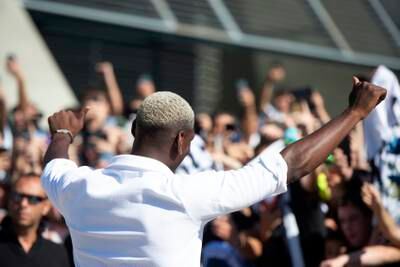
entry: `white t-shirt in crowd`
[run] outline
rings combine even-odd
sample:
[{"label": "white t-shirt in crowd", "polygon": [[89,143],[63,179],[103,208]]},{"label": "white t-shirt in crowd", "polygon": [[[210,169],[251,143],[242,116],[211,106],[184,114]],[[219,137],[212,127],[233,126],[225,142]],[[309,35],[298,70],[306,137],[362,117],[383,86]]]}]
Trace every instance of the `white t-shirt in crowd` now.
[{"label": "white t-shirt in crowd", "polygon": [[88,167],[77,167],[74,162],[66,159],[55,159],[47,164],[42,176],[42,183],[51,201],[64,216],[72,237],[74,252],[74,260],[77,267],[128,266],[193,267],[200,266],[200,258],[203,228],[207,222],[222,214],[229,213],[251,205],[269,196],[284,192],[287,188],[287,164],[279,153],[265,153],[256,161],[238,170],[222,172],[209,171],[191,175],[176,175],[164,164],[154,159],[132,155],[116,155],[109,166],[103,169],[94,170]]},{"label": "white t-shirt in crowd", "polygon": [[387,143],[391,141],[394,136],[394,129],[400,122],[400,84],[395,74],[389,69],[382,65],[380,65],[376,70],[371,80],[371,83],[382,87],[387,90],[387,97],[363,120],[364,132],[364,137],[367,153],[367,159],[370,160],[380,153],[383,146]]}]

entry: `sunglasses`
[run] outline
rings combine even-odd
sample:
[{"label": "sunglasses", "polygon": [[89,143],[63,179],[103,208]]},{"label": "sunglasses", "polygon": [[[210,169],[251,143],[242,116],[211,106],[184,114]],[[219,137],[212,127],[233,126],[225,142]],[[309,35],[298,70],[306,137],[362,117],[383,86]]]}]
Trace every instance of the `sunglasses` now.
[{"label": "sunglasses", "polygon": [[43,197],[31,195],[21,193],[13,192],[10,195],[10,200],[12,200],[14,202],[20,202],[25,198],[26,198],[29,204],[34,205],[38,204],[47,199],[47,197]]}]

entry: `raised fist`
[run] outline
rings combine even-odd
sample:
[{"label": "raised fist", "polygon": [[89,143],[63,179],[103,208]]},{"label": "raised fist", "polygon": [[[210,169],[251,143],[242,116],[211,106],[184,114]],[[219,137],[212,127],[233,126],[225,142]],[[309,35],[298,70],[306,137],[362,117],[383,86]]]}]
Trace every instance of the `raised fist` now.
[{"label": "raised fist", "polygon": [[72,135],[72,138],[76,136],[82,129],[83,128],[86,114],[88,112],[89,108],[86,107],[77,112],[71,111],[60,111],[55,113],[51,116],[48,119],[49,127],[52,134],[61,129],[65,129],[70,131]]},{"label": "raised fist", "polygon": [[349,108],[356,112],[360,115],[362,119],[366,117],[379,103],[385,99],[387,91],[383,88],[367,82],[360,82],[357,77],[353,77],[353,88],[351,93],[349,97]]}]

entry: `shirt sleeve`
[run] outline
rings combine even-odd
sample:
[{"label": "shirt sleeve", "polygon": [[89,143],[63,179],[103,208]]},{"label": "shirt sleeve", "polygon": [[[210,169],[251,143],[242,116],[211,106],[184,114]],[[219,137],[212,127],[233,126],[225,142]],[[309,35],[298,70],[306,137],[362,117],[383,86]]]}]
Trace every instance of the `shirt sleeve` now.
[{"label": "shirt sleeve", "polygon": [[58,210],[62,210],[60,203],[60,192],[64,189],[72,182],[73,176],[67,174],[72,170],[77,169],[78,167],[75,162],[67,159],[54,159],[46,165],[41,177],[41,183],[53,205],[55,205]]},{"label": "shirt sleeve", "polygon": [[263,153],[256,160],[237,170],[216,172],[212,171],[204,172],[193,175],[181,176],[174,177],[173,185],[175,194],[182,202],[189,215],[195,220],[204,221],[210,220],[220,215],[232,212],[249,206],[267,197],[282,193],[287,190],[287,174],[288,168],[285,161],[279,152],[272,152],[270,153]]}]

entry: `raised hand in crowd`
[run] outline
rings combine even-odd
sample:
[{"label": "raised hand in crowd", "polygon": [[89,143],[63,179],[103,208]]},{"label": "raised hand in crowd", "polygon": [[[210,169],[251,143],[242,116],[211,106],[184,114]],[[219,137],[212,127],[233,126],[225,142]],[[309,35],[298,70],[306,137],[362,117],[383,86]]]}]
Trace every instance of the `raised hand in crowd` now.
[{"label": "raised hand in crowd", "polygon": [[261,95],[259,105],[259,107],[262,111],[271,101],[273,92],[275,85],[285,79],[286,75],[286,71],[283,65],[282,65],[278,63],[272,65],[270,69],[267,71],[263,87],[261,91]]},{"label": "raised hand in crowd", "polygon": [[238,90],[238,94],[239,102],[243,108],[243,114],[241,122],[244,135],[244,140],[248,143],[250,139],[253,134],[257,133],[258,127],[258,117],[255,96],[252,90],[248,87],[243,87]]},{"label": "raised hand in crowd", "polygon": [[318,91],[314,90],[311,95],[311,102],[314,106],[315,108],[315,112],[318,117],[321,121],[323,123],[327,123],[330,119],[330,117],[325,107],[325,104],[322,96]]},{"label": "raised hand in crowd", "polygon": [[365,204],[375,213],[377,213],[383,206],[379,193],[375,187],[371,184],[365,183],[362,188],[362,197]]},{"label": "raised hand in crowd", "polygon": [[14,55],[10,55],[7,60],[6,62],[6,66],[9,73],[16,79],[18,88],[18,107],[25,111],[28,107],[30,103],[28,97],[26,87],[25,78],[20,65],[17,59]]},{"label": "raised hand in crowd", "polygon": [[373,211],[378,221],[378,225],[380,230],[386,239],[388,239],[391,243],[393,245],[400,248],[400,228],[384,207],[379,193],[377,189],[371,184],[365,183],[362,188],[362,196],[363,200],[368,207]]},{"label": "raised hand in crowd", "polygon": [[21,68],[18,61],[14,55],[10,55],[8,58],[6,63],[7,69],[8,70],[10,74],[16,77],[21,77],[23,76]]},{"label": "raised hand in crowd", "polygon": [[115,75],[113,66],[111,62],[101,62],[96,65],[96,71],[102,74],[103,76],[106,87],[107,93],[110,100],[110,104],[111,110],[113,115],[122,115],[123,111],[123,104],[124,106],[122,95],[116,78]]}]

